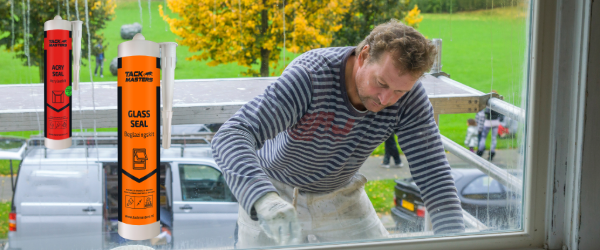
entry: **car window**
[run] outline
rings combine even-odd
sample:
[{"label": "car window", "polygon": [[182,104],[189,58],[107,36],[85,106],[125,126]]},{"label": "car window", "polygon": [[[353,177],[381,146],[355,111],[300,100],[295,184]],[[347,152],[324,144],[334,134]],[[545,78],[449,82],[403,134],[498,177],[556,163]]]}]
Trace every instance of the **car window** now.
[{"label": "car window", "polygon": [[218,170],[210,166],[195,164],[180,164],[179,168],[183,201],[223,201],[234,202],[236,201],[229,188],[226,184],[222,173]]},{"label": "car window", "polygon": [[480,176],[472,181],[463,189],[462,193],[463,197],[471,199],[488,199],[488,193],[489,195],[489,199],[501,199],[505,198],[505,192],[503,186],[495,180],[488,176]]},{"label": "car window", "polygon": [[96,197],[99,191],[98,174],[96,167],[77,165],[44,165],[43,168],[30,166],[25,166],[21,171],[19,179],[19,189],[21,201],[28,202],[74,202],[91,201],[96,202],[96,200],[90,200],[90,197]]}]

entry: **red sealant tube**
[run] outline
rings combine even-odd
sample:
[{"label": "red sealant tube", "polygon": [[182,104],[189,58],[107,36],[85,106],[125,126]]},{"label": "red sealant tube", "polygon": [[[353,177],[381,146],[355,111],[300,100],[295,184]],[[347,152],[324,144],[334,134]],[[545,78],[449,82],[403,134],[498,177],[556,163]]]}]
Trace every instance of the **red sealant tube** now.
[{"label": "red sealant tube", "polygon": [[[74,70],[72,66],[73,62],[76,62],[75,72],[77,84],[79,79],[79,62],[81,43],[81,21],[75,21],[73,22],[62,20],[60,16],[56,16],[53,20],[46,21],[44,25],[44,120],[44,127],[45,147],[52,149],[62,149],[70,147],[72,143],[71,139],[72,115],[72,74]],[[76,58],[73,57],[73,49],[76,49]],[[76,39],[72,36],[76,34]]]}]

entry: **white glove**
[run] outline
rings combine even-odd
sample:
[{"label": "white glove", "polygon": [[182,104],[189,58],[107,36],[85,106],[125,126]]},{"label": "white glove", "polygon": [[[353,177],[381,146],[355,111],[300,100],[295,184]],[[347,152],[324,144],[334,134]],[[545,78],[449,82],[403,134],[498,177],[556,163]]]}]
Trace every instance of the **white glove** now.
[{"label": "white glove", "polygon": [[298,222],[296,209],[291,204],[280,198],[278,194],[273,192],[270,192],[257,200],[254,205],[260,225],[264,232],[279,245],[296,244],[301,244],[301,228]]}]

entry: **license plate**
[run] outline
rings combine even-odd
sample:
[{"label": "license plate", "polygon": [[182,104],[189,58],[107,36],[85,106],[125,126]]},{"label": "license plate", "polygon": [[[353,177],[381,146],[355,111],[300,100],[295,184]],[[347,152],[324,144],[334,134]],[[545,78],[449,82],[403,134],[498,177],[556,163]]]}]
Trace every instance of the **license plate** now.
[{"label": "license plate", "polygon": [[414,211],[414,204],[405,200],[402,200],[402,207],[403,207],[411,211]]}]

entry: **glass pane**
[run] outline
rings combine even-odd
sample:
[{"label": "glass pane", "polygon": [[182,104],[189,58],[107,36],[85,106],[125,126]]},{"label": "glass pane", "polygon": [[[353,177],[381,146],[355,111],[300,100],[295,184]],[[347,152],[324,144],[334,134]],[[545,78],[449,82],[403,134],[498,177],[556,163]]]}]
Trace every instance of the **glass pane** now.
[{"label": "glass pane", "polygon": [[[531,8],[529,0],[409,1],[368,0],[336,1],[308,0],[301,3],[279,0],[255,1],[174,0],[120,1],[56,0],[11,0],[0,3],[0,65],[0,174],[0,214],[7,214],[0,224],[0,241],[8,239],[10,249],[110,249],[122,246],[143,245],[158,249],[222,249],[344,243],[522,231],[524,188],[527,107]],[[77,53],[77,34],[81,34],[81,53]],[[83,21],[80,33],[77,26],[76,20]]]}]

